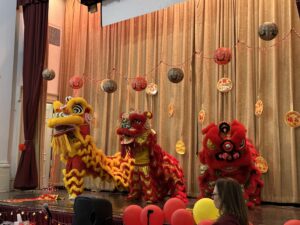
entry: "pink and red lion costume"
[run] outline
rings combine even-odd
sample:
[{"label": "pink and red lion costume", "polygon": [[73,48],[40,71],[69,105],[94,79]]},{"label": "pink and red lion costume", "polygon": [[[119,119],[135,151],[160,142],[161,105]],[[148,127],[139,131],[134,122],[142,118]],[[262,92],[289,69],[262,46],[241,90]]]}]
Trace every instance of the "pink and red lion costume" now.
[{"label": "pink and red lion costume", "polygon": [[202,131],[205,136],[202,149],[199,154],[199,158],[202,165],[200,168],[199,184],[200,188],[200,197],[210,197],[213,191],[216,179],[223,177],[230,177],[235,179],[242,185],[244,192],[244,196],[249,208],[253,207],[261,202],[260,193],[264,183],[261,179],[261,173],[255,165],[255,159],[258,155],[257,151],[246,137],[246,129],[242,124],[235,120],[230,124],[223,122],[218,126],[213,123],[204,128]]}]

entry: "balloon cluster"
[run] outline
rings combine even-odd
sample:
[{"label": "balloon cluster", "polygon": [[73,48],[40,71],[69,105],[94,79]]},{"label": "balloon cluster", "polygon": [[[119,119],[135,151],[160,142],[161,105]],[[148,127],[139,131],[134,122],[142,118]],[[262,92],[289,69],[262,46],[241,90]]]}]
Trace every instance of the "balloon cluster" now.
[{"label": "balloon cluster", "polygon": [[198,225],[212,225],[219,216],[218,210],[216,209],[212,200],[207,198],[204,198],[197,201],[192,210],[186,209],[186,204],[181,200],[177,198],[171,198],[167,200],[162,209],[155,205],[149,205],[143,208],[137,205],[131,205],[126,208],[123,213],[123,225],[163,225],[165,220],[168,224],[175,225],[194,225],[195,223]]}]

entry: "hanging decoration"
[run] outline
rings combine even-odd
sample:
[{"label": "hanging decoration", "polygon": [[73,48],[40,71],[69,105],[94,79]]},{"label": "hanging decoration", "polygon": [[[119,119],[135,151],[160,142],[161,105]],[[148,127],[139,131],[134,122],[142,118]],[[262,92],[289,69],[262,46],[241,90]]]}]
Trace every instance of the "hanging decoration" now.
[{"label": "hanging decoration", "polygon": [[268,165],[266,160],[260,155],[255,159],[255,165],[260,172],[263,173],[267,173],[268,169]]},{"label": "hanging decoration", "polygon": [[287,125],[291,127],[296,128],[300,126],[300,113],[296,111],[290,111],[285,114],[285,121]]},{"label": "hanging decoration", "polygon": [[226,77],[222,78],[217,82],[217,87],[218,91],[219,91],[223,93],[230,92],[228,91],[232,90],[232,81],[228,78],[224,78]]},{"label": "hanging decoration", "polygon": [[[295,39],[296,38],[300,39],[300,31],[296,30],[295,28],[291,27],[287,32],[281,35],[282,38],[276,40],[276,43],[265,46],[249,46],[246,42],[239,40],[235,43],[229,48],[220,48],[215,51],[214,56],[205,56],[202,51],[196,50],[182,62],[178,64],[172,64],[164,60],[160,60],[154,68],[150,68],[148,72],[145,73],[145,76],[149,76],[149,74],[153,73],[158,70],[161,65],[165,65],[169,67],[173,67],[177,70],[182,71],[181,69],[177,68],[178,66],[182,67],[187,64],[191,63],[194,56],[200,57],[204,60],[212,61],[213,58],[217,64],[223,65],[229,62],[231,58],[231,49],[232,48],[243,48],[247,50],[256,50],[260,52],[266,52],[267,50],[276,48],[284,44],[285,41],[290,40],[291,35],[295,35]],[[108,78],[113,73],[116,75],[123,76],[121,72],[120,72],[118,68],[113,67],[107,75]],[[86,74],[84,76],[84,82],[88,81],[94,83],[98,85],[99,80],[93,78]],[[131,80],[130,76],[125,76],[124,79],[127,80]],[[182,74],[179,77],[182,81],[183,77],[183,72],[179,72]],[[76,90],[74,90],[74,96],[77,94]],[[298,5],[300,0],[296,0]],[[168,71],[173,73],[172,69]],[[175,77],[175,81],[177,80]],[[169,72],[168,75],[169,78]],[[228,59],[229,56],[229,61]]]},{"label": "hanging decoration", "polygon": [[145,92],[146,90],[146,94],[151,95],[156,95],[158,91],[157,86],[155,83],[149,83],[147,86]]},{"label": "hanging decoration", "polygon": [[76,75],[72,77],[71,77],[69,81],[69,84],[72,89],[80,89],[83,85],[83,81],[82,77]]},{"label": "hanging decoration", "polygon": [[131,84],[132,88],[136,91],[140,91],[144,90],[147,86],[147,82],[145,78],[141,76],[138,76],[134,78]]},{"label": "hanging decoration", "polygon": [[106,79],[102,80],[102,81],[100,85],[101,90],[108,93],[112,93],[116,91],[117,89],[117,84],[114,80],[110,79]]},{"label": "hanging decoration", "polygon": [[259,117],[260,116],[262,115],[263,109],[263,104],[262,100],[259,99],[259,101],[258,99],[255,105],[255,115]]},{"label": "hanging decoration", "polygon": [[176,143],[176,147],[175,145],[176,149],[176,152],[181,155],[185,154],[186,150],[185,144],[182,140],[178,140]]},{"label": "hanging decoration", "polygon": [[175,109],[173,108],[175,108],[174,103],[170,103],[168,106],[168,115],[170,118],[173,117]]},{"label": "hanging decoration", "polygon": [[53,80],[55,78],[55,74],[54,70],[46,68],[46,69],[43,70],[42,75],[43,79],[48,80]]},{"label": "hanging decoration", "polygon": [[229,48],[222,47],[217,49],[216,49],[214,53],[214,61],[219,65],[224,65],[230,62],[231,58],[231,49]]},{"label": "hanging decoration", "polygon": [[203,124],[203,123],[205,119],[206,113],[204,109],[201,109],[198,114],[198,122],[202,124]]},{"label": "hanging decoration", "polygon": [[184,73],[183,73],[182,69],[178,68],[171,68],[168,72],[168,79],[173,83],[178,83],[182,81],[184,77]]},{"label": "hanging decoration", "polygon": [[263,24],[259,26],[259,28],[258,33],[260,38],[266,41],[269,41],[273,39],[277,36],[278,32],[278,28],[276,24],[272,22],[264,22]]}]

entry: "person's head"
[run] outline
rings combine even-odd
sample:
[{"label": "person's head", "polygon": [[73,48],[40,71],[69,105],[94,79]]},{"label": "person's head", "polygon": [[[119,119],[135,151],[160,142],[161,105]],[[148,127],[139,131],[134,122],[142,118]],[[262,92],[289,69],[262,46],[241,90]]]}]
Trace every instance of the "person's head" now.
[{"label": "person's head", "polygon": [[215,206],[219,209],[221,215],[222,214],[229,214],[234,216],[237,217],[241,225],[245,225],[248,224],[247,207],[246,207],[241,186],[237,181],[231,178],[221,178],[216,181],[216,184],[213,193],[213,198]]}]

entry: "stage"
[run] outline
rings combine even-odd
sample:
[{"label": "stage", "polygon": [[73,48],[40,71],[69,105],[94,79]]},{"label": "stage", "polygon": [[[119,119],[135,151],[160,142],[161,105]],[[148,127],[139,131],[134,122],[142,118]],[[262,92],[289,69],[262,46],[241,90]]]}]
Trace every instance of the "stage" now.
[{"label": "stage", "polygon": [[[32,221],[36,221],[36,224],[48,224],[48,218],[43,206],[46,202],[53,216],[52,224],[57,225],[71,225],[73,213],[73,201],[69,201],[67,192],[64,190],[47,191],[43,190],[31,190],[27,191],[14,191],[0,194],[0,222],[7,221],[16,221],[17,212],[21,214],[23,219],[29,219]],[[264,203],[253,210],[249,210],[250,221],[255,225],[282,225],[286,221],[290,219],[300,219],[300,209],[299,205],[296,206],[276,205],[269,203],[268,204]],[[113,192],[107,191],[96,192],[86,191],[83,196],[90,196],[98,198],[103,198],[108,200],[112,203],[113,211],[113,219],[115,225],[122,225],[122,214],[124,209],[129,205],[136,204],[143,207],[147,204],[136,201],[128,201],[126,197],[126,193]],[[42,195],[48,195],[53,196],[58,196],[58,200],[36,200],[36,198]],[[189,198],[188,208],[192,209],[194,204],[198,200],[194,198]],[[12,200],[23,199],[23,202],[16,202],[18,201],[8,202],[3,200]],[[163,207],[164,202],[161,202],[155,205]]]}]

